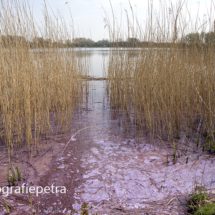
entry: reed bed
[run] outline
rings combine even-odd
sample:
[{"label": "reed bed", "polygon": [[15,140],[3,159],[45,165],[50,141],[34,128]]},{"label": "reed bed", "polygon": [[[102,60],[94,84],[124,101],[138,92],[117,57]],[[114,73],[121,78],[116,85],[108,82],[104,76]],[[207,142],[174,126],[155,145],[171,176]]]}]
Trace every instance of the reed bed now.
[{"label": "reed bed", "polygon": [[[182,3],[175,6],[161,5],[162,11],[154,18],[154,12],[150,9],[151,5],[149,1],[149,17],[144,29],[143,29],[135,16],[131,5],[132,18],[127,20],[128,31],[121,32],[116,30],[118,24],[113,13],[113,24],[107,16],[106,21],[109,28],[110,36],[115,45],[120,44],[117,39],[123,36],[126,37],[138,38],[142,41],[148,41],[148,46],[142,46],[138,51],[135,43],[131,44],[129,49],[126,48],[118,53],[118,46],[112,52],[106,77],[109,80],[107,89],[109,94],[112,108],[121,110],[128,117],[132,119],[137,128],[141,128],[142,131],[146,131],[150,134],[152,138],[162,137],[171,140],[178,138],[183,134],[188,138],[192,136],[209,136],[214,141],[215,109],[215,89],[214,85],[215,81],[215,61],[214,42],[206,43],[204,39],[200,40],[184,41],[185,31],[186,25],[184,16],[185,14],[181,12],[183,7]],[[188,27],[187,32],[199,32],[195,29],[191,29],[192,23]],[[172,8],[171,14],[166,11]],[[208,19],[213,19],[210,15]],[[197,25],[201,26],[202,22]]]},{"label": "reed bed", "polygon": [[[82,96],[87,86],[83,82],[82,77],[87,75],[87,67],[86,62],[82,61],[77,57],[72,49],[60,47],[69,34],[62,19],[57,22],[57,18],[48,14],[46,5],[44,5],[44,23],[38,23],[36,22],[26,1],[11,1],[9,2],[1,0],[0,23],[1,32],[0,37],[0,118],[0,134],[1,142],[7,145],[8,153],[11,154],[19,147],[26,145],[29,151],[36,150],[39,148],[40,139],[47,135],[65,131],[71,126],[72,120],[72,115],[82,101]],[[33,49],[30,48],[33,43]]]}]

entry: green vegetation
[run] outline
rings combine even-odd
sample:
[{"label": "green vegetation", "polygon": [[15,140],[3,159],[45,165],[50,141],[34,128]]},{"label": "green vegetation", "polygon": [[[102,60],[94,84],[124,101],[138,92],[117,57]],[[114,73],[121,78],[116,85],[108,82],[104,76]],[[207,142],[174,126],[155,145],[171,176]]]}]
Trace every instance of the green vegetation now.
[{"label": "green vegetation", "polygon": [[15,186],[15,175],[12,175],[10,179],[11,179],[12,186]]},{"label": "green vegetation", "polygon": [[18,167],[16,167],[18,179],[18,181],[21,181],[21,173]]},{"label": "green vegetation", "polygon": [[184,37],[182,37],[181,42],[186,44],[193,45],[204,45],[208,46],[213,45],[215,44],[215,32],[211,31],[206,33],[205,32],[197,33],[199,32],[193,33],[191,33],[187,35]]},{"label": "green vegetation", "polygon": [[9,208],[7,204],[5,204],[6,211],[9,213],[10,212]]},{"label": "green vegetation", "polygon": [[[81,208],[81,210],[80,215],[89,215],[89,213],[92,208],[93,207],[89,207],[87,204],[83,204]],[[78,212],[74,210],[72,210],[73,213],[78,214]],[[97,215],[97,213],[95,214],[91,214],[93,215]]]},{"label": "green vegetation", "polygon": [[144,41],[142,42],[135,38],[129,38],[125,41],[123,41],[111,42],[107,39],[100,40],[96,42],[89,38],[76,38],[72,40],[72,41],[68,39],[64,41],[56,41],[53,39],[45,39],[42,37],[34,37],[31,41],[26,39],[26,37],[22,36],[2,35],[1,40],[1,46],[7,48],[8,46],[12,46],[16,47],[16,45],[21,43],[23,45],[29,48],[29,49],[46,48],[66,48],[85,47],[89,47],[93,48],[100,47],[104,48],[105,47],[146,47],[160,47],[158,48],[166,47],[170,47],[172,43],[159,43],[151,42],[151,43]]},{"label": "green vegetation", "polygon": [[12,168],[12,175],[10,176],[9,166],[7,169],[7,180],[10,187],[11,183],[13,187],[14,186],[16,185],[15,181],[16,183],[16,180],[18,185],[18,181],[21,181],[21,173],[18,167],[14,168],[13,164],[12,166],[11,164]]},{"label": "green vegetation", "polygon": [[203,151],[207,150],[206,149],[206,147],[208,144],[208,148],[211,153],[215,153],[215,146],[214,133],[215,131],[213,131],[212,135],[208,135],[205,140],[203,146]]},{"label": "green vegetation", "polygon": [[189,196],[189,199],[187,203],[189,208],[189,210],[188,210],[191,214],[198,215],[210,215],[215,214],[215,199],[210,198],[207,192],[201,189],[198,189],[197,192],[194,193]]}]

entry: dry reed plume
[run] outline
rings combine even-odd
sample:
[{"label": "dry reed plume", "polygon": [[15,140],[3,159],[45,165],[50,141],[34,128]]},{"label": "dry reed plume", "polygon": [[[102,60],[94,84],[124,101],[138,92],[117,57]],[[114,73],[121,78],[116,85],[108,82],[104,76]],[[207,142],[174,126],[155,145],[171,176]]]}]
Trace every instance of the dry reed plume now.
[{"label": "dry reed plume", "polygon": [[[189,26],[187,26],[186,15],[190,13],[184,2],[178,1],[178,5],[161,3],[160,10],[155,17],[150,0],[148,17],[144,29],[135,16],[131,4],[131,19],[126,11],[127,21],[127,31],[121,31],[115,30],[119,26],[113,14],[113,24],[107,16],[106,21],[109,28],[110,36],[115,45],[122,46],[118,38],[137,38],[144,42],[139,42],[141,48],[138,50],[134,48],[137,47],[138,40],[132,39],[129,46],[133,49],[117,52],[117,49],[113,50],[110,59],[107,77],[109,81],[108,87],[112,107],[126,111],[128,116],[134,115],[134,123],[140,127],[145,129],[150,133],[152,137],[162,136],[171,140],[176,137],[180,137],[183,131],[189,138],[191,134],[200,135],[210,135],[213,140],[215,117],[215,90],[214,86],[215,80],[215,72],[214,68],[215,57],[214,50],[215,34],[211,33],[210,40],[206,40],[206,36],[201,27],[205,25],[195,20],[189,19]],[[201,32],[199,37],[185,37],[185,28],[187,32]],[[208,14],[208,22],[212,20],[212,14]],[[192,24],[197,28],[191,29]],[[209,24],[208,29],[213,29]]]},{"label": "dry reed plume", "polygon": [[[82,99],[82,95],[84,88],[81,77],[86,76],[86,65],[77,58],[72,49],[65,48],[65,41],[70,35],[67,30],[63,19],[59,19],[53,15],[48,14],[46,4],[44,7],[44,23],[37,24],[26,1],[11,1],[9,2],[1,0],[0,21],[1,36],[0,51],[0,112],[0,136],[3,142],[7,144],[9,155],[18,147],[25,143],[28,149],[39,147],[39,141],[42,136],[52,132],[53,119],[57,120],[57,131],[63,131],[71,125],[72,114]],[[34,49],[29,49],[33,46]]]}]

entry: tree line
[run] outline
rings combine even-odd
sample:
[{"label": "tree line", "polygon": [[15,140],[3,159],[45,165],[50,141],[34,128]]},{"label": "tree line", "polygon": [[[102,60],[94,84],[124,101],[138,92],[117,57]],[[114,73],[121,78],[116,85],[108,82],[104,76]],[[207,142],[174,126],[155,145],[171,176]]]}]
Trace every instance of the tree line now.
[{"label": "tree line", "polygon": [[21,36],[16,36],[8,35],[6,36],[0,35],[0,44],[4,47],[15,47],[20,45],[25,46],[28,48],[58,48],[79,47],[141,47],[158,46],[167,47],[171,44],[167,43],[159,43],[159,44],[152,42],[141,42],[139,39],[135,38],[129,38],[125,41],[121,40],[119,40],[115,42],[110,42],[110,41],[106,39],[100,40],[96,42],[91,39],[87,38],[76,38],[72,40],[58,41],[54,41],[50,39],[45,39],[42,37],[36,37],[31,40],[27,40],[25,37]]},{"label": "tree line", "polygon": [[[106,39],[100,40],[96,42],[89,38],[75,38],[72,40],[58,41],[54,41],[50,39],[45,39],[42,37],[34,37],[33,39],[29,40],[22,36],[15,36],[9,35],[5,36],[0,34],[0,44],[4,47],[13,47],[21,45],[30,48],[55,48],[78,47],[156,47],[165,48],[170,47],[173,43],[160,43],[144,41],[143,42],[136,38],[128,38],[125,42],[121,39],[115,42],[111,42]],[[176,44],[189,45],[201,45],[205,46],[210,45],[215,45],[215,32],[211,32],[193,33],[188,34],[182,37]]]},{"label": "tree line", "polygon": [[210,31],[210,32],[192,33],[186,35],[182,37],[180,42],[185,44],[185,43],[189,45],[200,45],[204,44],[207,45],[211,44],[215,44],[215,33],[214,31]]}]

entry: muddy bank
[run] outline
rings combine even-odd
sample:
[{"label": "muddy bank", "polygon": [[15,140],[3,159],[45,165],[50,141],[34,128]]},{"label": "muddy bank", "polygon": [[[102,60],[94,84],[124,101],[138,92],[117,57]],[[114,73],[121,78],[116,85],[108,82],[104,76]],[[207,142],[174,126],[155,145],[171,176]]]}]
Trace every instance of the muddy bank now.
[{"label": "muddy bank", "polygon": [[[31,161],[32,167],[28,166],[26,173],[27,182],[33,185],[42,187],[51,186],[66,187],[66,193],[57,192],[48,194],[43,192],[37,197],[33,194],[31,199],[25,196],[21,196],[22,202],[12,195],[6,198],[10,204],[15,207],[12,214],[30,214],[34,211],[38,214],[73,214],[70,210],[74,210],[80,213],[83,204],[88,204],[88,207],[93,206],[89,213],[106,214],[187,214],[186,198],[193,190],[195,185],[203,186],[213,192],[215,188],[214,169],[214,162],[215,158],[208,153],[196,148],[196,143],[189,141],[177,139],[179,157],[174,165],[173,148],[172,143],[163,140],[163,142],[158,139],[152,144],[149,137],[140,131],[136,137],[131,135],[133,127],[130,125],[130,134],[121,120],[122,114],[116,112],[109,109],[109,102],[104,93],[103,81],[92,82],[92,89],[88,102],[83,104],[77,115],[74,116],[72,130],[68,133],[59,135],[54,138],[48,140],[50,148],[47,148],[47,152]],[[77,131],[81,131],[76,136],[69,140]],[[3,206],[1,214],[7,213]],[[189,157],[188,164],[186,158]]]},{"label": "muddy bank", "polygon": [[[53,183],[66,186],[68,190],[67,195],[56,195],[52,196],[52,200],[44,196],[44,206],[48,207],[46,212],[50,214],[54,212],[61,214],[65,212],[69,213],[72,208],[77,211],[81,212],[81,206],[85,203],[92,207],[91,213],[104,214],[142,214],[146,213],[157,214],[186,214],[187,209],[185,198],[193,191],[196,184],[200,186],[204,185],[208,189],[214,189],[214,158],[207,155],[201,155],[200,158],[198,153],[189,153],[189,163],[186,163],[186,156],[182,155],[175,165],[173,161],[173,150],[170,145],[167,152],[158,140],[155,147],[149,143],[148,139],[141,138],[137,140],[116,136],[113,132],[117,130],[113,123],[112,131],[106,132],[102,130],[91,129],[83,133],[74,141],[70,145],[66,153],[57,160],[52,172],[45,176],[44,185]],[[170,163],[165,162],[169,154]]]},{"label": "muddy bank", "polygon": [[[108,101],[101,100],[102,88],[102,82],[98,82],[93,98],[78,116],[74,122],[74,126],[71,135],[83,128],[94,126],[86,129],[79,133],[69,144],[63,155],[53,160],[53,170],[43,177],[41,185],[45,185],[54,183],[60,185],[64,184],[68,190],[66,195],[53,195],[48,199],[44,194],[43,199],[42,207],[47,214],[54,212],[60,214],[66,213],[70,214],[72,209],[80,212],[82,205],[86,203],[89,207],[92,206],[91,213],[104,214],[142,214],[146,213],[157,214],[186,214],[187,210],[186,201],[187,196],[194,190],[195,185],[204,186],[208,189],[214,190],[214,157],[197,149],[195,143],[178,140],[178,152],[180,156],[174,164],[172,143],[158,140],[153,144],[150,143],[150,139],[145,134],[141,134],[136,138],[132,137],[126,130],[120,119],[121,115],[113,111],[109,110]],[[190,158],[187,164],[187,157]],[[169,162],[167,164],[167,155]]]}]

